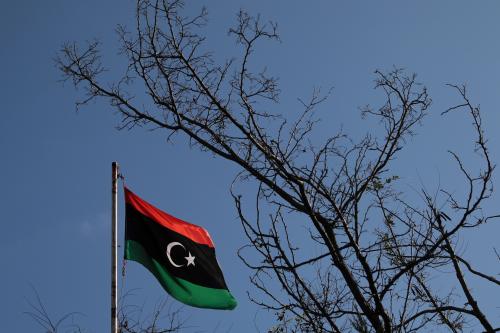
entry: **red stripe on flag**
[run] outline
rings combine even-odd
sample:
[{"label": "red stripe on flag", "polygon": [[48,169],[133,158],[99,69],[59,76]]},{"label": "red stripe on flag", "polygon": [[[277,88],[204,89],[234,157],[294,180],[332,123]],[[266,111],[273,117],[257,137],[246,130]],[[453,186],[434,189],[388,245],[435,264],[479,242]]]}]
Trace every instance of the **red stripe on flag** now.
[{"label": "red stripe on flag", "polygon": [[145,216],[150,218],[161,225],[188,238],[197,243],[206,245],[213,248],[214,246],[210,236],[204,228],[184,221],[168,214],[150,204],[139,197],[127,188],[125,188],[125,201],[138,211]]}]

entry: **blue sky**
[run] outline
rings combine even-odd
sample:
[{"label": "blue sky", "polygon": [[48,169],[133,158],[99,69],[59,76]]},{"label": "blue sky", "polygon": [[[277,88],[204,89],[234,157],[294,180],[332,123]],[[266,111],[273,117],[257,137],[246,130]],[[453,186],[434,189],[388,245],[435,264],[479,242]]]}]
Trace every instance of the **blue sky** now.
[{"label": "blue sky", "polygon": [[[0,295],[2,330],[9,332],[31,332],[42,331],[23,312],[29,310],[26,298],[33,299],[30,284],[37,289],[51,314],[57,317],[71,311],[82,312],[77,321],[91,332],[103,332],[109,325],[110,168],[113,160],[119,161],[130,187],[145,199],[174,215],[207,228],[216,242],[218,257],[230,288],[240,303],[234,312],[220,312],[185,308],[183,312],[193,326],[221,330],[235,328],[241,332],[264,330],[272,323],[272,318],[247,300],[246,291],[253,291],[247,277],[249,272],[237,258],[236,251],[244,241],[228,189],[236,169],[230,164],[188,147],[181,137],[167,144],[166,133],[144,129],[116,131],[119,118],[106,103],[93,103],[75,113],[74,102],[78,95],[70,84],[63,84],[52,60],[65,40],[82,42],[95,38],[102,40],[105,65],[110,67],[123,65],[119,58],[115,30],[117,24],[133,24],[134,1],[125,0],[95,1],[53,0],[49,1],[10,1],[4,4],[0,13],[1,60],[0,181],[0,198],[2,213]],[[419,80],[428,87],[434,103],[418,135],[411,140],[395,166],[408,188],[417,188],[423,183],[431,187],[439,182],[461,190],[447,150],[463,150],[470,166],[474,168],[469,120],[456,114],[443,119],[439,113],[459,100],[444,83],[467,83],[473,102],[480,103],[493,160],[498,163],[500,142],[498,100],[500,88],[500,4],[496,1],[324,1],[306,2],[232,1],[191,1],[186,7],[187,12],[197,11],[203,3],[209,10],[208,43],[220,59],[234,53],[234,42],[226,33],[240,8],[278,22],[282,43],[273,44],[263,43],[257,52],[257,59],[279,78],[282,92],[279,112],[293,115],[298,106],[297,97],[307,97],[314,87],[334,87],[332,96],[321,108],[320,134],[329,134],[342,126],[356,137],[366,132],[366,124],[359,116],[358,107],[381,100],[373,89],[374,70],[401,67],[418,74]],[[166,295],[151,275],[136,263],[128,263],[124,289],[134,289],[135,301],[150,306]],[[492,245],[497,245],[500,228],[496,222],[462,240],[467,252],[478,259],[477,264],[498,274],[498,263],[489,259]]]}]

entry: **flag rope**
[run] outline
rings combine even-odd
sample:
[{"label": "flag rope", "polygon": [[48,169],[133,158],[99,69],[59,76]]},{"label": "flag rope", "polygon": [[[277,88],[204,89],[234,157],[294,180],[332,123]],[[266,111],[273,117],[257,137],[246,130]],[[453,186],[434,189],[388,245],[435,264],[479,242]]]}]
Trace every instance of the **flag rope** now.
[{"label": "flag rope", "polygon": [[[122,278],[122,282],[120,288],[122,290],[120,290],[122,293],[125,282],[126,270],[127,258],[126,260],[123,256],[122,259],[122,268],[121,272]],[[121,172],[118,175],[118,177],[121,181],[122,185],[122,189],[124,193],[124,191],[126,186],[125,181],[125,177]]]}]

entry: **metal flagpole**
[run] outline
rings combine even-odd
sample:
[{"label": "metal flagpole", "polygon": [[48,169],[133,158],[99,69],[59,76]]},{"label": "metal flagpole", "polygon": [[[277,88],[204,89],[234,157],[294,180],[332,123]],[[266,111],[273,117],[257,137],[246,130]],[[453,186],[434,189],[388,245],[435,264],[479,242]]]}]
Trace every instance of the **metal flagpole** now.
[{"label": "metal flagpole", "polygon": [[111,333],[118,333],[118,326],[117,305],[118,301],[117,282],[117,229],[118,211],[117,194],[118,170],[118,166],[117,162],[112,162],[112,214],[111,237],[111,242],[112,246],[111,251]]}]

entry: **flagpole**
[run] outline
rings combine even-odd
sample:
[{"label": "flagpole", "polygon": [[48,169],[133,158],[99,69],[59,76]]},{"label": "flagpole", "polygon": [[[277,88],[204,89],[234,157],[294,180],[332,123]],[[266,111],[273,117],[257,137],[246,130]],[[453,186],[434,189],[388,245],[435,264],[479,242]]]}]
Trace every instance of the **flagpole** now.
[{"label": "flagpole", "polygon": [[118,301],[117,282],[117,223],[118,217],[117,196],[118,168],[118,162],[112,162],[112,214],[111,237],[111,242],[112,246],[111,251],[111,333],[118,333],[118,326],[117,305]]}]

